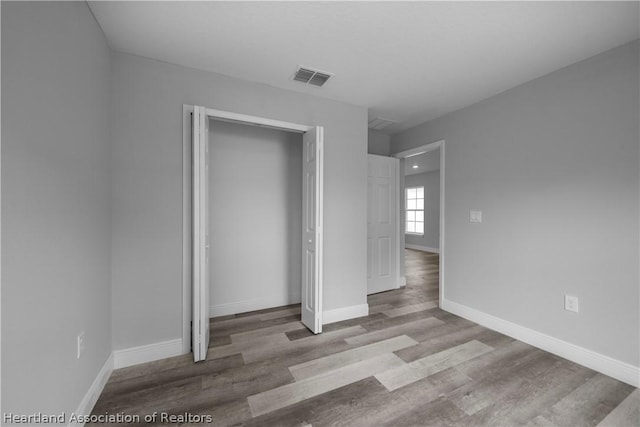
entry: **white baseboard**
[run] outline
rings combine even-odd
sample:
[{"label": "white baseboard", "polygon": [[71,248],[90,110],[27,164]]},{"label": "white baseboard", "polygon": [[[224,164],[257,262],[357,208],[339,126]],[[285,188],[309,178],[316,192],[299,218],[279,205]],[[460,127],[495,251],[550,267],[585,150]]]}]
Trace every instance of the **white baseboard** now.
[{"label": "white baseboard", "polygon": [[[114,355],[111,353],[98,373],[74,414],[77,416],[86,416],[90,415],[114,368]],[[68,425],[70,427],[78,427],[84,425],[84,423],[74,422],[70,421]]]},{"label": "white baseboard", "polygon": [[410,244],[405,243],[405,248],[410,249],[418,250],[426,252],[437,253],[439,254],[440,252],[439,248],[436,248],[425,246]]},{"label": "white baseboard", "polygon": [[488,314],[467,306],[445,299],[442,303],[442,309],[521,341],[569,360],[629,384],[635,387],[640,387],[640,367],[635,366],[570,343],[528,328]]},{"label": "white baseboard", "polygon": [[291,294],[287,297],[267,298],[260,298],[254,299],[209,306],[209,317],[215,317],[229,315],[270,308],[299,303],[301,302],[301,298],[299,294]]},{"label": "white baseboard", "polygon": [[183,347],[182,338],[147,345],[114,351],[114,368],[117,369],[143,363],[176,356],[183,354]]},{"label": "white baseboard", "polygon": [[323,311],[323,324],[328,324],[350,319],[360,317],[367,316],[369,313],[369,309],[368,304],[360,304],[362,305],[357,305],[345,307],[329,310]]}]

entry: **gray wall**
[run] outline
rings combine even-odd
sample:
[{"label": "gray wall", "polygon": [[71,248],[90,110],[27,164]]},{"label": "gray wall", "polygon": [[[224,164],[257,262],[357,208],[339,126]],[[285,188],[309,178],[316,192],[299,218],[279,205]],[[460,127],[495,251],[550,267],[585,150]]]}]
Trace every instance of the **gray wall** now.
[{"label": "gray wall", "polygon": [[[102,33],[85,2],[53,3],[2,3],[2,257],[2,402],[4,411],[24,414],[74,412],[111,351],[109,168],[109,110],[110,52]],[[85,330],[86,352],[80,360],[76,360],[76,336]]]},{"label": "gray wall", "polygon": [[112,117],[113,161],[112,198],[113,234],[112,261],[114,350],[182,337],[182,104],[192,104],[308,125],[323,125],[325,129],[325,169],[324,206],[325,232],[324,309],[328,310],[366,303],[366,233],[367,131],[367,109],[196,70],[120,53],[113,53],[113,88]]},{"label": "gray wall", "polygon": [[389,156],[390,152],[390,143],[391,139],[390,135],[385,134],[376,130],[368,129],[368,154],[372,154],[385,156]]},{"label": "gray wall", "polygon": [[211,246],[211,306],[216,309],[215,314],[222,315],[300,302],[301,280],[302,136],[296,133],[210,120],[210,224]]},{"label": "gray wall", "polygon": [[[565,68],[474,105],[411,129],[392,138],[393,151],[400,151],[432,141],[446,139],[446,167],[445,294],[448,299],[634,365],[639,364],[639,175],[639,44],[635,42]],[[579,296],[581,312],[577,315],[563,309],[564,293]],[[483,210],[483,224],[469,224],[469,209]]]},{"label": "gray wall", "polygon": [[[425,214],[424,235],[419,235],[405,234],[405,245],[408,244],[437,249],[439,249],[440,194],[440,171],[433,171],[425,173],[409,175],[405,176],[404,187],[424,186],[425,207],[424,216]],[[405,197],[404,189],[401,197]]]}]

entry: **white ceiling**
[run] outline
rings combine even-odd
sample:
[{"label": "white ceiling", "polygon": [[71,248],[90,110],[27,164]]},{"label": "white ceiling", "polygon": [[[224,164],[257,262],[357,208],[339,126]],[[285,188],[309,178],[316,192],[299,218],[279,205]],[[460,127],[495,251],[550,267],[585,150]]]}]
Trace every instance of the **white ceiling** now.
[{"label": "white ceiling", "polygon": [[[370,118],[381,117],[398,122],[384,131],[394,133],[469,105],[512,87],[640,37],[639,2],[276,2],[156,2],[90,1],[89,5],[106,35],[112,49],[292,90],[368,107]],[[322,89],[289,80],[298,64],[336,73]]]},{"label": "white ceiling", "polygon": [[[407,158],[405,158],[404,165],[404,175],[411,175],[429,172],[438,171],[440,168],[440,148],[429,152]],[[419,167],[415,168],[414,169],[414,165]]]}]

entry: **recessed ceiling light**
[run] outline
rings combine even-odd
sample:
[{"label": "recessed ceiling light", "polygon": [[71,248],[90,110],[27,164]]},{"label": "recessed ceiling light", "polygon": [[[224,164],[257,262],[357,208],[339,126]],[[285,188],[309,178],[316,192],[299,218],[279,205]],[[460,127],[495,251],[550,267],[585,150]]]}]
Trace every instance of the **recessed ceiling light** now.
[{"label": "recessed ceiling light", "polygon": [[417,163],[416,165],[415,163],[412,167],[413,169],[417,169],[418,167]]}]

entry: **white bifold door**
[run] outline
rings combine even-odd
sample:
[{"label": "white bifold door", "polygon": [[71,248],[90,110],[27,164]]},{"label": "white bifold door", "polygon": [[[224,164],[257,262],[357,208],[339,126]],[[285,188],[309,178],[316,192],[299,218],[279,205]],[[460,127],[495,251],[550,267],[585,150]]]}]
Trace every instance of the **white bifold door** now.
[{"label": "white bifold door", "polygon": [[208,119],[204,107],[194,106],[192,125],[193,168],[192,175],[193,181],[192,228],[193,244],[192,248],[193,264],[192,308],[193,312],[192,320],[192,346],[194,361],[198,362],[206,359],[209,342],[209,271],[210,267],[209,256],[210,252],[209,231],[209,133]]},{"label": "white bifold door", "polygon": [[399,160],[394,158],[374,155],[368,155],[368,193],[367,268],[368,272],[367,283],[368,294],[394,289],[398,288],[398,250],[399,226],[398,217],[399,213],[398,186]]},{"label": "white bifold door", "polygon": [[323,127],[316,127],[303,134],[303,198],[302,239],[302,283],[301,304],[302,322],[315,334],[322,332],[322,249],[323,175]]}]

